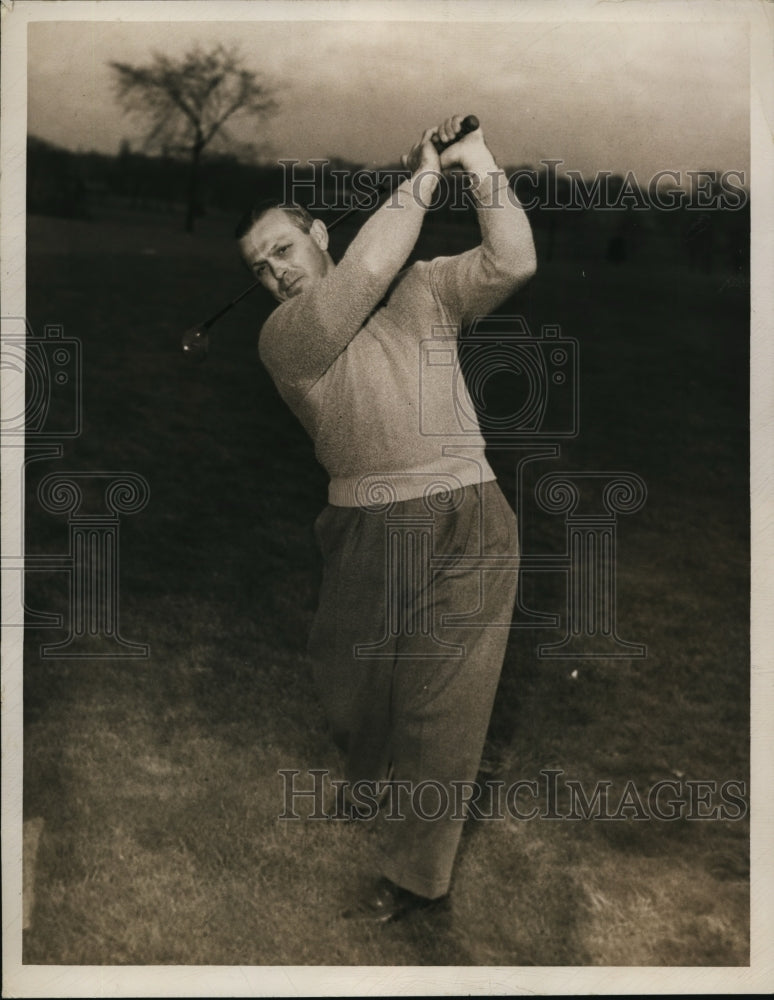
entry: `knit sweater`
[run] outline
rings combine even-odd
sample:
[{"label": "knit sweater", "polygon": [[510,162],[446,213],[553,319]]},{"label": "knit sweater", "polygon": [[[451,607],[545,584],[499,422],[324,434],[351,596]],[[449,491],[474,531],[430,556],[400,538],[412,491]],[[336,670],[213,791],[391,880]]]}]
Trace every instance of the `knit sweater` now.
[{"label": "knit sweater", "polygon": [[[457,336],[461,324],[488,313],[508,297],[534,270],[534,252],[527,222],[515,199],[502,197],[506,177],[498,172],[487,177],[475,192],[482,238],[480,246],[459,255],[418,262],[398,274],[394,284],[388,267],[379,271],[363,262],[369,245],[388,236],[395,220],[371,217],[337,266],[309,290],[279,305],[260,331],[259,352],[280,393],[314,441],[316,456],[330,476],[328,502],[337,506],[365,506],[445,492],[496,478],[484,455],[485,443],[459,371]],[[499,196],[500,208],[487,207]]]}]

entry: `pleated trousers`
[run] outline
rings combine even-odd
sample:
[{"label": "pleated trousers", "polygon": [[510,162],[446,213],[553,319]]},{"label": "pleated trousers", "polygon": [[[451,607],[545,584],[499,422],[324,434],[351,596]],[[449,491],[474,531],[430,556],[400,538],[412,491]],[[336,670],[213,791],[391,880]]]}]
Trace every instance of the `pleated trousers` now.
[{"label": "pleated trousers", "polygon": [[[309,641],[316,684],[335,742],[346,756],[346,780],[380,782],[391,772],[393,796],[390,806],[379,813],[379,870],[398,885],[432,899],[448,893],[463,823],[459,808],[461,791],[475,782],[503,662],[516,594],[519,550],[516,518],[495,481],[372,508],[327,506],[317,519],[314,531],[323,556],[323,576],[319,605]],[[449,807],[439,812],[446,793]]]}]

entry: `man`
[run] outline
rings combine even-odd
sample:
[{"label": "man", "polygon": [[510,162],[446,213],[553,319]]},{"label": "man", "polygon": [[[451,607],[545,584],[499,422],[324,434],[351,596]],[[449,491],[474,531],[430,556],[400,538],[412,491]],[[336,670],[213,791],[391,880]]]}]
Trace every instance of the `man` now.
[{"label": "man", "polygon": [[[280,304],[260,331],[259,352],[279,391],[314,440],[317,457],[330,475],[329,503],[314,525],[325,563],[320,602],[310,641],[317,685],[337,744],[346,755],[348,780],[353,790],[391,778],[390,789],[406,793],[380,812],[380,879],[345,913],[382,923],[446,897],[462,827],[458,792],[475,782],[503,659],[515,597],[517,557],[516,520],[494,479],[475,417],[460,427],[459,367],[452,330],[492,311],[535,272],[535,251],[528,221],[478,130],[460,136],[462,117],[456,116],[425,132],[403,161],[412,173],[361,229],[338,264],[329,256],[327,228],[300,209],[263,208],[248,215],[236,230],[243,259]],[[403,268],[418,236],[441,173],[453,167],[468,173],[482,236],[481,244],[469,252]],[[418,793],[430,790],[445,808]]]}]

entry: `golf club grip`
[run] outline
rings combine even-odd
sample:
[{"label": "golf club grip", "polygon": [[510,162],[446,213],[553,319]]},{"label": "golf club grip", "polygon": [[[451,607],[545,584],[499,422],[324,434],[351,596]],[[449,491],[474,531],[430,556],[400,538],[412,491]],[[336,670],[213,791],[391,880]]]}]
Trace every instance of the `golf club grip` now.
[{"label": "golf club grip", "polygon": [[441,153],[463,137],[479,128],[479,119],[474,115],[468,115],[462,121],[460,127],[460,131],[454,140],[445,143],[435,140],[433,143],[438,153]]}]

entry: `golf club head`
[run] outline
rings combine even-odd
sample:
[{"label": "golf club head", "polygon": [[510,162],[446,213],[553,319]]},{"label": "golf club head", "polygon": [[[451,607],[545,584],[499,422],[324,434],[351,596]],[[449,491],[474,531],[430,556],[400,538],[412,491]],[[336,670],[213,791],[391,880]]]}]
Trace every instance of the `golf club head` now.
[{"label": "golf club head", "polygon": [[181,342],[181,347],[184,354],[189,360],[199,363],[205,360],[208,352],[209,340],[207,333],[202,327],[193,327],[186,331],[183,336]]}]

